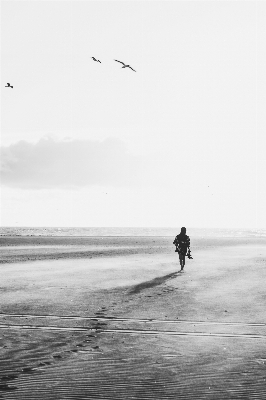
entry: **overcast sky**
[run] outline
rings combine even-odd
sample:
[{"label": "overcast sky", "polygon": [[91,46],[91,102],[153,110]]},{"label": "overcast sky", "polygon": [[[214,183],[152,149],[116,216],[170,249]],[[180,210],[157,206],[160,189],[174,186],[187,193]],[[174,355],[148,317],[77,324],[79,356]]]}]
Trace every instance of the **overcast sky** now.
[{"label": "overcast sky", "polygon": [[[260,1],[96,1],[1,1],[1,46],[1,222],[1,226],[115,226],[266,227],[266,187],[265,182],[266,160],[266,23],[266,2]],[[117,63],[114,59],[130,64],[136,72]],[[14,89],[4,87],[8,81]],[[101,63],[91,60],[95,56]]]}]

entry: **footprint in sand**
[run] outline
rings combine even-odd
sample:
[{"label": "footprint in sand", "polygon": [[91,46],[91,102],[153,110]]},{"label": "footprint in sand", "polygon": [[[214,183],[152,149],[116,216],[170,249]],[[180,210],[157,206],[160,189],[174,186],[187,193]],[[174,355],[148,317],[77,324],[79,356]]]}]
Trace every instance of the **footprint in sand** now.
[{"label": "footprint in sand", "polygon": [[106,307],[102,307],[96,311],[96,313],[100,313],[98,312],[102,313],[106,312]]},{"label": "footprint in sand", "polygon": [[38,364],[38,367],[41,367],[47,365],[45,363],[41,362]]},{"label": "footprint in sand", "polygon": [[15,386],[10,387],[8,384],[0,384],[0,391],[12,391],[17,389],[17,387]]},{"label": "footprint in sand", "polygon": [[95,329],[97,331],[102,330],[103,330],[103,329],[107,324],[103,322],[98,321],[97,324],[92,328]]},{"label": "footprint in sand", "polygon": [[99,321],[97,325],[106,326],[107,324],[107,323],[103,321]]},{"label": "footprint in sand", "polygon": [[58,354],[59,355],[53,355],[53,358],[57,359],[61,359],[62,357],[62,356]]},{"label": "footprint in sand", "polygon": [[50,365],[53,363],[49,361],[43,361],[45,362],[41,362],[37,365],[41,367],[42,366]]},{"label": "footprint in sand", "polygon": [[35,368],[29,367],[24,367],[21,372],[24,373],[34,373],[35,372]]},{"label": "footprint in sand", "polygon": [[5,375],[1,377],[1,381],[6,381],[13,380],[18,378],[18,375],[12,374],[8,375]]}]

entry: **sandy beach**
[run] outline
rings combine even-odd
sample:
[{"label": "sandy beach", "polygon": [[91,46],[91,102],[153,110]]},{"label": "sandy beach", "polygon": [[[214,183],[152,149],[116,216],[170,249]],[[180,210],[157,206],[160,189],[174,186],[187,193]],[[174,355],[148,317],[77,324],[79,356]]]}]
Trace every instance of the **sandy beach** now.
[{"label": "sandy beach", "polygon": [[1,237],[1,267],[0,346],[1,350],[0,371],[0,398],[7,399],[234,399],[264,399],[266,395],[266,329],[265,282],[266,240],[262,238],[234,238],[198,239],[192,243],[193,260],[188,260],[183,274],[178,265],[178,259],[170,237],[55,237]]}]

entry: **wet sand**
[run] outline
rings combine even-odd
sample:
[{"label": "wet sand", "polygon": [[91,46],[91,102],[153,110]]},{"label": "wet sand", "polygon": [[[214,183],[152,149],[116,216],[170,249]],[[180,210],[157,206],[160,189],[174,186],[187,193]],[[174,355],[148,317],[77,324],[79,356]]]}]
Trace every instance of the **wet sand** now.
[{"label": "wet sand", "polygon": [[0,370],[0,398],[9,399],[254,399],[266,399],[266,335],[265,278],[266,247],[264,240],[198,240],[192,248],[194,260],[188,260],[183,274],[179,269],[171,238],[13,238],[1,238],[1,267],[0,347],[1,351]]}]

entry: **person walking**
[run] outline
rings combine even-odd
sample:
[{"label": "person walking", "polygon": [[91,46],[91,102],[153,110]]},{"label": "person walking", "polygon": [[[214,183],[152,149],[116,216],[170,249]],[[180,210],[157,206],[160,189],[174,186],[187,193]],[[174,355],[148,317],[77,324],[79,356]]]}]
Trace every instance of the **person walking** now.
[{"label": "person walking", "polygon": [[175,251],[179,253],[179,260],[181,268],[181,270],[183,270],[185,265],[185,257],[187,254],[188,258],[193,258],[191,257],[190,248],[190,239],[188,235],[186,235],[186,228],[182,226],[180,234],[176,236],[174,241],[173,244],[175,244],[176,248],[176,250]]}]

